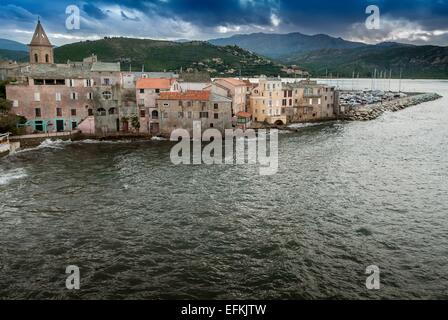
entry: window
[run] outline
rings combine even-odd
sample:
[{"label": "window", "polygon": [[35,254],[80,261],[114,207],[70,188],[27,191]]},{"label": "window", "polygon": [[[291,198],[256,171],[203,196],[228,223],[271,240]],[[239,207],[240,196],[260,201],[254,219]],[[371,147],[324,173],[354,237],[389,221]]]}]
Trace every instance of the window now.
[{"label": "window", "polygon": [[73,121],[72,124],[72,130],[78,129],[77,128],[77,122]]},{"label": "window", "polygon": [[41,117],[41,109],[39,108],[35,108],[35,116],[37,117]]},{"label": "window", "polygon": [[35,121],[35,130],[41,132],[43,131],[43,122],[41,121]]},{"label": "window", "polygon": [[56,93],[55,96],[56,101],[61,101],[61,93]]},{"label": "window", "polygon": [[139,105],[143,105],[142,106],[146,103],[144,103],[144,99],[139,99]]},{"label": "window", "polygon": [[116,108],[110,108],[108,111],[109,115],[113,115],[116,114]]},{"label": "window", "polygon": [[213,128],[214,126],[214,124],[212,123],[210,123],[210,128]]},{"label": "window", "polygon": [[88,109],[88,116],[93,116],[93,109]]},{"label": "window", "polygon": [[170,105],[167,103],[163,103],[163,104],[164,107],[168,107]]},{"label": "window", "polygon": [[214,105],[214,109],[216,110],[220,107],[219,106],[216,102]]},{"label": "window", "polygon": [[152,119],[158,119],[158,111],[154,110],[153,112],[152,110]]},{"label": "window", "polygon": [[39,62],[38,55],[39,54],[34,54],[34,62],[37,63]]},{"label": "window", "polygon": [[321,98],[318,99],[318,103],[320,106],[321,102]]},{"label": "window", "polygon": [[183,118],[183,112],[178,112],[178,118]]},{"label": "window", "polygon": [[188,113],[188,119],[191,119],[192,117],[192,113],[190,110]]},{"label": "window", "polygon": [[49,63],[49,56],[47,53],[45,56],[45,62],[48,63]]},{"label": "window", "polygon": [[77,100],[78,98],[78,94],[76,92],[72,92],[70,95],[70,98],[73,100]]},{"label": "window", "polygon": [[89,100],[93,100],[93,94],[94,93],[90,92],[88,93],[87,94],[87,99]]},{"label": "window", "polygon": [[200,118],[208,118],[209,117],[208,112],[200,112]]},{"label": "window", "polygon": [[140,116],[141,118],[145,118],[146,114],[145,110],[140,110]]},{"label": "window", "polygon": [[18,100],[14,100],[13,103],[13,107],[19,107],[19,101]]},{"label": "window", "polygon": [[106,91],[102,92],[102,95],[105,100],[110,100],[112,97],[112,93],[109,91]]},{"label": "window", "polygon": [[145,90],[144,89],[140,89],[139,92],[140,94],[144,94],[145,92]]},{"label": "window", "polygon": [[85,87],[91,87],[92,85],[92,80],[90,79],[86,79],[85,82]]},{"label": "window", "polygon": [[105,116],[106,114],[106,110],[103,108],[99,108],[97,111],[97,115],[100,116]]},{"label": "window", "polygon": [[73,79],[69,79],[68,83],[69,87],[74,87],[74,80]]},{"label": "window", "polygon": [[[282,101],[282,106],[286,106],[287,105],[287,101],[288,100],[284,99]],[[285,93],[286,93],[286,92],[285,91]]]},{"label": "window", "polygon": [[159,94],[160,93],[160,89],[155,89],[155,93]]},{"label": "window", "polygon": [[56,108],[56,116],[58,117],[62,117],[62,109],[60,108]]},{"label": "window", "polygon": [[219,119],[219,114],[217,113],[214,114],[214,119]]},{"label": "window", "polygon": [[35,94],[34,92],[34,101],[39,102],[40,100],[40,93],[36,92]]},{"label": "window", "polygon": [[309,99],[309,104],[312,105],[313,104],[313,100],[311,99]]},{"label": "window", "polygon": [[77,110],[75,109],[71,109],[71,116],[76,116],[77,114]]},{"label": "window", "polygon": [[180,100],[179,99],[178,106],[183,107],[183,102]]},{"label": "window", "polygon": [[109,78],[104,78],[103,81],[103,85],[108,86],[112,83],[111,82]]},{"label": "window", "polygon": [[192,106],[192,102],[190,101],[187,102],[187,107],[191,107]]}]

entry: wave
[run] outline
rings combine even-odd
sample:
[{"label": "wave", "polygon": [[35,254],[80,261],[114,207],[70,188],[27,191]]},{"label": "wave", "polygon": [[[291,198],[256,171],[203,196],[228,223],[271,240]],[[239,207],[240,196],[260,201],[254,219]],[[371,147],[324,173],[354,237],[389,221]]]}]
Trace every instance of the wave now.
[{"label": "wave", "polygon": [[14,152],[14,154],[18,154],[26,152],[39,150],[48,148],[53,149],[62,149],[67,145],[73,143],[71,140],[59,140],[61,139],[56,140],[46,139],[46,140],[42,142],[39,146],[30,148],[25,148],[21,150]]},{"label": "wave", "polygon": [[155,136],[150,139],[153,141],[168,141],[168,139],[161,137],[159,137]]},{"label": "wave", "polygon": [[292,124],[288,126],[289,128],[296,129],[306,128],[308,127],[319,126],[325,124],[324,122],[318,122],[316,123],[302,123]]},{"label": "wave", "polygon": [[17,168],[19,169],[14,169],[9,171],[5,171],[0,169],[0,185],[5,185],[9,183],[14,180],[22,179],[28,176],[24,168]]},{"label": "wave", "polygon": [[86,144],[121,144],[134,142],[131,140],[118,140],[114,141],[110,140],[101,140],[88,139],[84,140],[76,141],[73,143]]}]

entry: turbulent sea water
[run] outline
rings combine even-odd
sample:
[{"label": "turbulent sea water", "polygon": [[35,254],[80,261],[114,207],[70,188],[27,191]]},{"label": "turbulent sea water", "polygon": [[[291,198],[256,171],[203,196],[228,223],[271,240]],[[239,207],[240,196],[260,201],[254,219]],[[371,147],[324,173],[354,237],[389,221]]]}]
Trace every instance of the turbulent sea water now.
[{"label": "turbulent sea water", "polygon": [[[259,176],[257,166],[176,166],[171,164],[169,154],[173,144],[167,141],[154,141],[139,143],[51,142],[29,151],[23,151],[0,160],[0,298],[27,299],[107,298],[166,299],[214,298],[311,299],[448,298],[448,81],[405,81],[402,87],[407,90],[441,93],[445,98],[393,113],[388,113],[371,122],[337,122],[301,128],[298,133],[282,134],[279,139],[279,173],[273,176]],[[81,271],[81,290],[69,291],[65,287],[67,265],[78,265]],[[367,290],[365,269],[376,264],[381,270],[381,289],[374,291]],[[367,80],[354,84],[362,88],[371,85]],[[348,80],[341,85],[353,86],[352,80]]]}]

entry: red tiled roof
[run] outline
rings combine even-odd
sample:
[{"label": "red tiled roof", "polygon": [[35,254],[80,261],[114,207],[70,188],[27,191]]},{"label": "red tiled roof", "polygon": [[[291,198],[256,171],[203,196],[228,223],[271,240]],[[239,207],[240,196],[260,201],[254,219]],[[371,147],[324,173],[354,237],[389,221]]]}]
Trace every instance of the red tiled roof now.
[{"label": "red tiled roof", "polygon": [[137,80],[137,89],[170,89],[173,81],[173,79],[159,78],[142,78]]},{"label": "red tiled roof", "polygon": [[161,92],[159,98],[159,100],[191,100],[208,101],[210,98],[210,91],[202,90],[204,91],[199,91],[189,90],[191,91],[181,92]]},{"label": "red tiled roof", "polygon": [[251,118],[252,116],[252,114],[247,112],[238,112],[237,115],[237,117],[246,118]]}]

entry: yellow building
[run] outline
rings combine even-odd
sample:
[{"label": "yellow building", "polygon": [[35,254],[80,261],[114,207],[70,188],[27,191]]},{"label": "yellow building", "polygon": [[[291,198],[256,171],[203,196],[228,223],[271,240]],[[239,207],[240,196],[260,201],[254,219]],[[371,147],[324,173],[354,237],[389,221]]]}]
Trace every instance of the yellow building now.
[{"label": "yellow building", "polygon": [[283,125],[287,123],[286,107],[282,106],[283,98],[282,79],[274,78],[261,78],[257,86],[253,88],[251,93],[249,111],[252,115],[254,122],[266,122],[270,124]]}]

